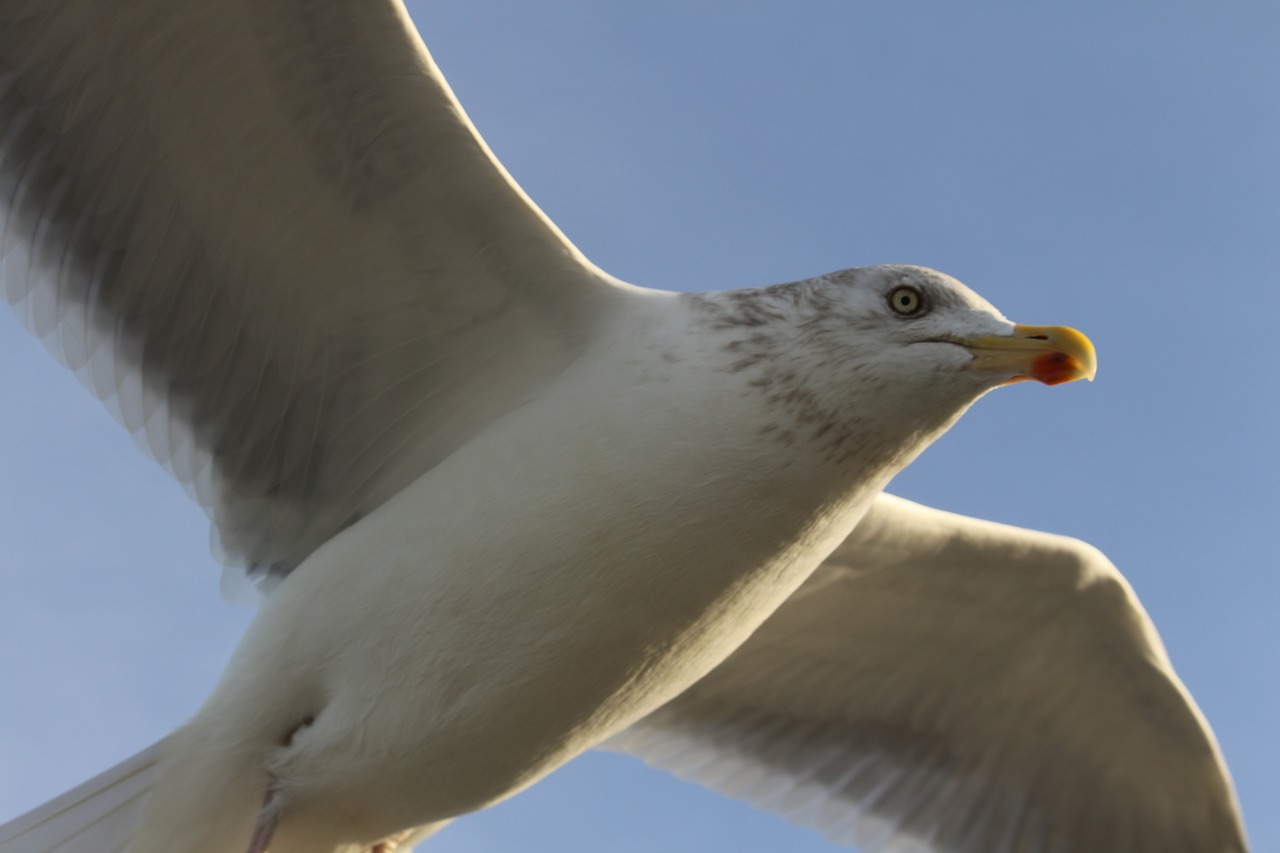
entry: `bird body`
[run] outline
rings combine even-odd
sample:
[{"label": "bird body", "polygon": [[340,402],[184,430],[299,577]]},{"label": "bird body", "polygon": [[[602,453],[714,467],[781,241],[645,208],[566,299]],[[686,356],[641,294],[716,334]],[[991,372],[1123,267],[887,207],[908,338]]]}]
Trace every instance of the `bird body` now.
[{"label": "bird body", "polygon": [[[721,662],[788,597],[849,533],[884,483],[959,415],[990,380],[953,381],[950,405],[871,407],[857,390],[867,378],[824,369],[803,378],[816,395],[842,402],[842,424],[859,424],[839,465],[822,446],[794,442],[786,453],[768,424],[773,390],[736,365],[744,356],[735,327],[716,327],[725,305],[750,299],[774,317],[762,326],[791,337],[815,310],[776,290],[689,297],[630,290],[600,336],[568,369],[379,508],[330,540],[285,579],[264,604],[209,702],[174,740],[151,806],[154,819],[134,851],[234,849],[220,838],[246,837],[262,803],[239,792],[227,804],[236,815],[204,822],[216,835],[203,839],[190,831],[210,809],[208,790],[273,791],[269,808],[281,814],[272,850],[310,850],[318,838],[368,844],[408,827],[446,820],[504,799],[673,698]],[[824,304],[865,283],[849,274],[789,286]],[[824,362],[797,342],[792,351],[798,370]],[[878,275],[939,278],[914,269],[887,269]]]},{"label": "bird body", "polygon": [[[535,208],[478,137],[397,2],[35,3],[0,3],[0,113],[6,295],[22,317],[210,512],[227,560],[270,590],[220,682],[191,721],[159,744],[82,788],[0,829],[0,853],[348,853],[409,845],[446,821],[510,796],[584,750],[603,743],[638,754],[693,776],[727,762],[785,794],[764,804],[790,814],[798,798],[823,806],[800,821],[961,853],[1105,849],[1132,838],[1135,853],[1244,849],[1233,793],[1211,733],[1172,670],[1145,615],[1105,557],[1068,541],[915,508],[881,495],[883,487],[987,391],[1025,378],[1052,384],[1094,376],[1093,345],[1074,329],[1016,325],[955,279],[918,266],[868,266],[767,288],[684,295],[629,286],[598,270]],[[1114,774],[1107,768],[1118,743],[1129,751]],[[1084,708],[1062,695],[1083,684]]]}]

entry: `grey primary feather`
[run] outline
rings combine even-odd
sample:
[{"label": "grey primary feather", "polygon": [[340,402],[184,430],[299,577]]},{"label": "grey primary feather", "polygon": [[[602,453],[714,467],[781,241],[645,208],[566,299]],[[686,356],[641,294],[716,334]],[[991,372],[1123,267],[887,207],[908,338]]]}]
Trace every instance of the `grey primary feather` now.
[{"label": "grey primary feather", "polygon": [[585,324],[611,291],[604,278],[529,202],[476,136],[399,4],[249,0],[175,6],[162,0],[9,0],[0,10],[0,205],[5,294],[21,318],[212,515],[227,559],[261,573],[285,573],[325,540],[402,488],[494,415],[519,404],[573,355]]},{"label": "grey primary feather", "polygon": [[1115,568],[1096,550],[1074,540],[983,522],[881,496],[855,532],[795,595],[722,665],[676,700],[605,744],[730,795],[738,796],[866,851],[936,850],[951,853],[1031,853],[1035,851],[1125,851],[1129,853],[1237,853],[1246,849],[1237,804],[1213,735],[1174,673],[1150,621]]}]

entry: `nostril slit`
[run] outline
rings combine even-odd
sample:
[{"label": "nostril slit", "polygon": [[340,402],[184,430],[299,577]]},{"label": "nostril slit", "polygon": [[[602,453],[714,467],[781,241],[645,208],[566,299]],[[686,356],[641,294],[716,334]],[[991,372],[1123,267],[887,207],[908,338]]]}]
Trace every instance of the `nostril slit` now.
[{"label": "nostril slit", "polygon": [[1029,340],[1036,340],[1047,341],[1048,337],[1045,335],[1036,335],[1034,336],[1029,336]]}]

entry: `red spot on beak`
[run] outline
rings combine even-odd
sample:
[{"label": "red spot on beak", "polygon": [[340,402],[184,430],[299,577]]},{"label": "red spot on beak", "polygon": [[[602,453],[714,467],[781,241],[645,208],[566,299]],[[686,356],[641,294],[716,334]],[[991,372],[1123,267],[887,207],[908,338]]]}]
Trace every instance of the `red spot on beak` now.
[{"label": "red spot on beak", "polygon": [[1030,371],[1031,377],[1045,384],[1050,386],[1074,380],[1080,377],[1082,366],[1078,360],[1070,355],[1060,352],[1050,352],[1037,357],[1032,363]]}]

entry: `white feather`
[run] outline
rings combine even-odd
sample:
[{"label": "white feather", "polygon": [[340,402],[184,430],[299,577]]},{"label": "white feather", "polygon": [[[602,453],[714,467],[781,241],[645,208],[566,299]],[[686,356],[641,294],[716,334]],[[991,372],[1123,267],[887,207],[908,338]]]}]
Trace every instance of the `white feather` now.
[{"label": "white feather", "polygon": [[159,774],[157,762],[164,741],[149,747],[57,798],[0,827],[0,850],[4,853],[118,853],[126,848],[141,821],[147,795]]}]

